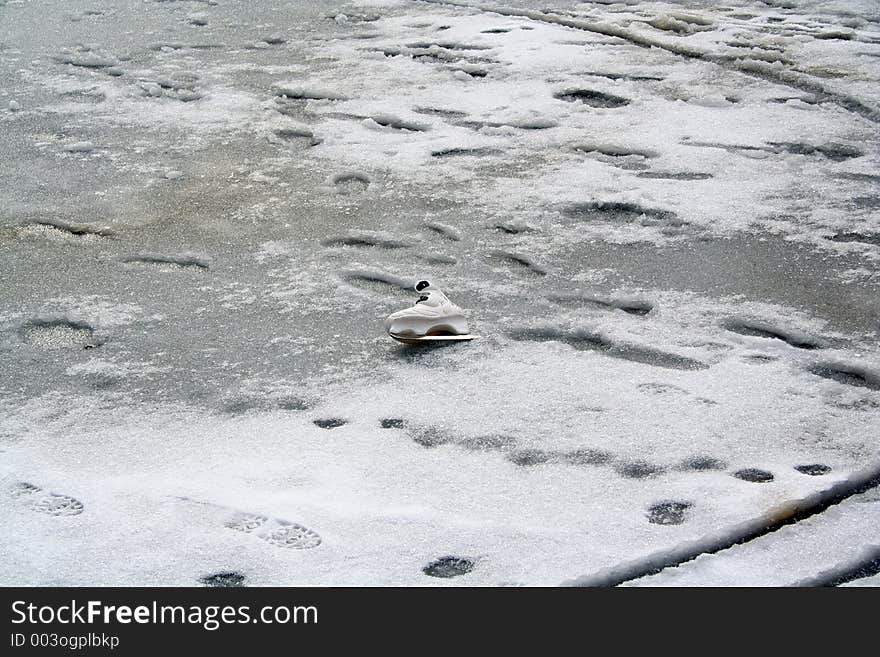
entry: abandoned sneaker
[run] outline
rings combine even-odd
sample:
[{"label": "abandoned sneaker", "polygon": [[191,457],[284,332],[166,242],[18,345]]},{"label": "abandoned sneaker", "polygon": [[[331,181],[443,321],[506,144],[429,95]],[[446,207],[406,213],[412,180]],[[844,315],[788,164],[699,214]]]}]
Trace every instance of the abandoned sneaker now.
[{"label": "abandoned sneaker", "polygon": [[445,335],[468,335],[468,325],[461,309],[450,301],[441,291],[426,280],[419,280],[415,286],[415,290],[420,293],[419,299],[413,306],[394,313],[385,320],[385,328],[392,338],[419,338],[424,336]]}]

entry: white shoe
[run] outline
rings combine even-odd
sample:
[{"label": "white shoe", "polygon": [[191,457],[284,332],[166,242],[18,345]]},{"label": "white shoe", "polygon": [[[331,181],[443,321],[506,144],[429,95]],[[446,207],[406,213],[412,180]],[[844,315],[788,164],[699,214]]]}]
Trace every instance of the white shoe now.
[{"label": "white shoe", "polygon": [[450,301],[439,289],[432,286],[429,280],[419,280],[414,287],[421,295],[418,301],[411,307],[394,313],[387,318],[384,324],[389,335],[396,338],[416,338],[428,335],[468,335],[468,325],[461,309]]}]

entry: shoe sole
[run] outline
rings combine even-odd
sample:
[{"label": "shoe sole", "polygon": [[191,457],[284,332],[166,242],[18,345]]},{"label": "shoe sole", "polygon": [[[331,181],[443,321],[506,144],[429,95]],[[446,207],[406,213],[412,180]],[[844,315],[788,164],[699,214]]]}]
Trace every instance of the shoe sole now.
[{"label": "shoe sole", "polygon": [[410,337],[414,338],[437,334],[464,335],[469,333],[467,321],[460,315],[442,318],[420,317],[411,317],[399,318],[393,321],[386,321],[385,327],[387,332],[402,337]]},{"label": "shoe sole", "polygon": [[470,334],[463,334],[459,335],[449,334],[430,334],[418,337],[408,336],[402,336],[389,333],[390,337],[399,342],[406,344],[414,344],[430,342],[441,342],[470,341],[478,338],[481,336]]}]

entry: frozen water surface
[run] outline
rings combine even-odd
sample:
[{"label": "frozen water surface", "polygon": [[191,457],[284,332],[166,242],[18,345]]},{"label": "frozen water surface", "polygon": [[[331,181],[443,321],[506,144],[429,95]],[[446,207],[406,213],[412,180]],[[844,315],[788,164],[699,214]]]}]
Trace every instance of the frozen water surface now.
[{"label": "frozen water surface", "polygon": [[[4,584],[168,584],[172,585],[365,584],[484,585],[596,582],[623,563],[639,585],[876,584],[876,547],[859,528],[876,526],[880,419],[880,177],[880,15],[874,2],[514,2],[119,2],[24,0],[0,5],[4,47],[0,55],[0,388],[0,581]],[[383,316],[414,300],[406,288],[420,276],[435,279],[468,314],[479,341],[427,349],[398,346],[382,333]],[[756,520],[828,495],[838,496],[777,530],[737,544]]]}]

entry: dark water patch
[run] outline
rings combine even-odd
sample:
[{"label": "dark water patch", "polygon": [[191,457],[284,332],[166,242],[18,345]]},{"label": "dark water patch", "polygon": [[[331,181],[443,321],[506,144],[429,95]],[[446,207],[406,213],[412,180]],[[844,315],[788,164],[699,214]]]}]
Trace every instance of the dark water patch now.
[{"label": "dark water patch", "polygon": [[742,335],[780,340],[796,348],[810,350],[822,348],[823,344],[821,340],[802,333],[779,328],[769,323],[760,321],[735,318],[731,318],[722,322],[722,327],[729,331]]},{"label": "dark water patch", "polygon": [[614,80],[647,81],[661,81],[665,79],[664,77],[651,75],[627,74],[609,72],[587,71],[582,74],[584,75],[598,77]]},{"label": "dark water patch", "polygon": [[499,153],[497,149],[482,147],[475,147],[471,148],[461,147],[454,147],[435,150],[431,152],[431,156],[437,158],[471,156],[481,157],[486,156],[495,155]]},{"label": "dark water patch", "polygon": [[831,241],[842,243],[860,243],[880,246],[880,233],[845,232],[841,232],[825,238]]},{"label": "dark water patch", "polygon": [[620,462],[615,467],[615,471],[622,477],[634,479],[644,479],[662,474],[666,469],[661,466],[657,465],[641,460],[626,462]]},{"label": "dark water patch", "polygon": [[358,285],[361,284],[368,289],[379,292],[378,288],[383,288],[382,293],[387,292],[387,288],[391,288],[395,291],[400,291],[411,292],[413,285],[413,281],[380,271],[374,270],[348,270],[341,272],[341,277],[347,282]]},{"label": "dark water patch", "polygon": [[470,128],[478,131],[484,128],[512,128],[524,130],[543,130],[558,127],[558,121],[553,119],[537,117],[530,118],[514,119],[506,121],[460,121],[455,124],[457,125]]},{"label": "dark water patch", "polygon": [[428,448],[436,447],[454,442],[454,438],[445,430],[439,427],[429,426],[421,426],[419,427],[413,427],[408,430],[408,434],[413,441],[422,446]]},{"label": "dark water patch", "polygon": [[510,449],[515,443],[514,438],[505,435],[493,434],[465,438],[460,440],[456,443],[463,448],[475,451],[484,451]]},{"label": "dark water patch", "polygon": [[568,102],[580,102],[591,107],[602,108],[619,108],[627,105],[631,102],[626,98],[593,90],[581,89],[576,89],[559,92],[554,94],[554,98]]},{"label": "dark water patch", "polygon": [[394,249],[407,248],[412,246],[411,242],[384,236],[380,234],[357,231],[350,231],[349,233],[332,237],[322,240],[321,245],[328,247],[348,246],[357,247],[375,247],[387,249]]},{"label": "dark water patch", "polygon": [[819,476],[827,474],[833,469],[825,464],[807,464],[805,465],[798,465],[794,467],[795,470],[803,474],[813,476]]},{"label": "dark water patch", "polygon": [[643,171],[635,175],[641,178],[678,180],[687,181],[705,180],[712,178],[713,174],[709,173],[683,172]]},{"label": "dark water patch", "polygon": [[446,118],[461,118],[467,116],[467,113],[463,111],[445,108],[429,107],[417,107],[412,110],[416,113],[433,116],[438,116]]},{"label": "dark water patch", "polygon": [[867,388],[880,391],[880,374],[859,365],[851,365],[840,363],[818,363],[808,367],[807,371],[817,376],[850,386]]},{"label": "dark water patch", "polygon": [[779,360],[778,356],[774,356],[766,354],[748,354],[743,357],[747,361],[755,363],[762,364],[773,362]]},{"label": "dark water patch", "polygon": [[556,293],[548,295],[548,300],[561,304],[576,306],[588,306],[605,309],[620,310],[632,315],[641,316],[649,314],[654,308],[653,303],[637,299],[624,299],[606,298],[583,293],[572,292],[574,293]]},{"label": "dark water patch", "polygon": [[755,483],[766,483],[774,480],[774,475],[770,472],[755,468],[745,468],[737,471],[733,473],[733,476],[744,481]]},{"label": "dark water patch", "polygon": [[598,221],[619,224],[639,224],[643,226],[657,226],[680,227],[686,226],[687,222],[678,218],[677,213],[667,210],[642,206],[638,204],[626,202],[614,202],[592,201],[572,204],[563,208],[562,214],[571,219],[586,221]]},{"label": "dark water patch", "polygon": [[209,265],[208,260],[199,256],[189,255],[172,256],[154,255],[146,254],[144,255],[130,256],[121,258],[122,262],[134,264],[141,264],[182,269],[192,269],[209,270]]},{"label": "dark water patch", "polygon": [[386,429],[402,429],[406,426],[406,421],[401,418],[384,418],[380,420],[380,424],[381,428]]},{"label": "dark water patch", "polygon": [[453,241],[461,241],[462,238],[460,233],[456,228],[439,222],[425,222],[425,227],[447,239]]},{"label": "dark water patch", "polygon": [[443,556],[431,562],[422,569],[425,574],[432,577],[443,578],[450,578],[464,575],[472,571],[475,566],[475,562],[471,559],[463,557],[453,556]]},{"label": "dark water patch", "polygon": [[269,410],[270,406],[269,401],[265,396],[256,395],[243,394],[229,398],[223,402],[220,408],[222,412],[232,416],[238,416],[243,415],[252,411],[260,411]]},{"label": "dark water patch", "polygon": [[719,471],[727,468],[727,463],[714,457],[705,455],[695,455],[684,460],[679,466],[680,470],[701,472],[708,471]]},{"label": "dark water patch", "polygon": [[526,269],[537,275],[545,276],[547,272],[545,268],[538,264],[529,257],[524,255],[502,250],[497,250],[492,254],[497,258]]},{"label": "dark water patch", "polygon": [[507,456],[508,460],[517,465],[527,467],[548,463],[553,459],[554,455],[553,453],[537,449],[520,449],[512,452]]},{"label": "dark water patch", "polygon": [[685,520],[687,510],[693,506],[690,502],[676,501],[665,501],[653,505],[649,507],[647,513],[648,521],[653,524],[666,525],[681,525]]},{"label": "dark water patch", "polygon": [[423,49],[428,50],[433,49],[437,49],[457,51],[475,51],[490,50],[492,46],[476,44],[469,44],[461,42],[446,41],[444,42],[415,42],[406,44],[406,48],[417,49]]},{"label": "dark water patch", "polygon": [[880,174],[865,173],[857,172],[841,172],[832,175],[833,178],[863,182],[880,183]]},{"label": "dark water patch", "polygon": [[224,571],[202,577],[198,580],[207,587],[243,587],[246,578],[243,574],[233,571]]},{"label": "dark water patch", "polygon": [[597,449],[579,449],[562,453],[558,456],[562,462],[579,466],[599,466],[608,464],[614,456],[609,452]]},{"label": "dark water patch", "polygon": [[331,429],[340,427],[345,425],[349,422],[347,420],[340,418],[323,418],[313,420],[313,424],[314,424],[320,428],[327,429]]},{"label": "dark water patch", "polygon": [[851,145],[836,143],[828,143],[815,145],[803,142],[768,142],[769,146],[773,148],[775,152],[784,152],[792,154],[811,156],[812,155],[821,155],[832,161],[839,162],[863,156],[865,152],[861,149]]},{"label": "dark water patch", "polygon": [[553,341],[563,342],[576,349],[586,351],[596,351],[612,357],[664,368],[684,370],[700,370],[709,368],[705,363],[683,356],[639,345],[617,342],[598,333],[582,330],[566,332],[555,328],[527,328],[510,331],[509,336],[515,340],[540,342]]},{"label": "dark water patch", "polygon": [[508,33],[512,30],[509,28],[492,28],[490,29],[482,30],[481,33],[486,34],[499,34]]},{"label": "dark water patch", "polygon": [[880,196],[858,196],[847,200],[845,205],[859,209],[866,209],[871,210],[880,209]]},{"label": "dark water patch", "polygon": [[19,331],[19,336],[24,343],[38,348],[47,350],[80,348],[85,349],[95,348],[103,344],[104,340],[96,334],[95,329],[86,322],[64,318],[53,318],[51,319],[32,319],[23,324]]}]

